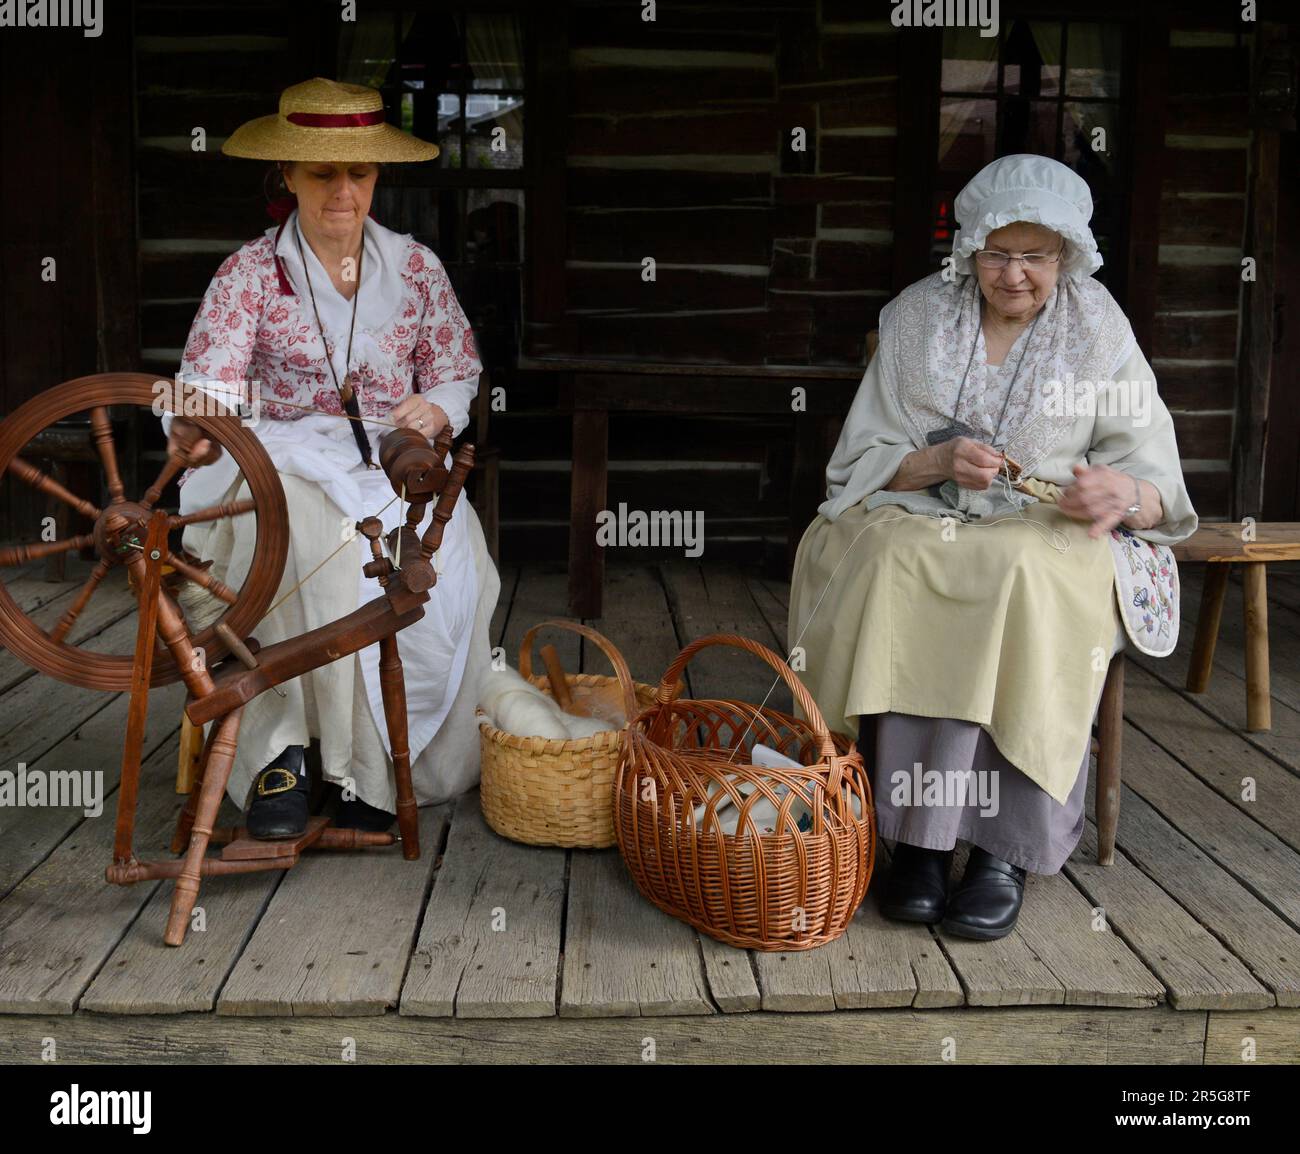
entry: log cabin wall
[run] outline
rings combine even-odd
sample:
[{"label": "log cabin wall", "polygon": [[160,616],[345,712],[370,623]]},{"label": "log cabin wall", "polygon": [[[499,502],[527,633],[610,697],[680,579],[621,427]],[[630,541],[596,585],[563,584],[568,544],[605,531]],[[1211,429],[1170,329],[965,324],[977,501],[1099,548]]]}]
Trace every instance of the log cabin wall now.
[{"label": "log cabin wall", "polygon": [[1245,237],[1249,145],[1248,106],[1251,43],[1238,31],[1175,18],[1169,30],[1159,227],[1158,268],[1153,332],[1147,353],[1162,395],[1173,413],[1184,471],[1195,507],[1203,519],[1223,519],[1231,514],[1233,421],[1238,407],[1238,364],[1240,317],[1245,301],[1242,271]]},{"label": "log cabin wall", "polygon": [[[169,378],[177,369],[185,340],[204,290],[224,258],[270,226],[262,190],[266,166],[256,161],[233,160],[220,152],[222,141],[240,122],[275,109],[281,89],[311,74],[315,23],[300,19],[301,7],[287,2],[189,3],[138,1],[135,26],[141,361],[143,369]],[[204,132],[203,148],[195,148],[195,130]]]},{"label": "log cabin wall", "polygon": [[[887,20],[862,20],[863,4],[824,0],[819,4],[660,5],[654,23],[643,22],[636,3],[579,3],[570,15],[565,278],[566,309],[562,322],[533,336],[534,353],[751,364],[862,363],[865,337],[890,293],[899,36]],[[655,260],[655,280],[642,276],[646,259]]]}]

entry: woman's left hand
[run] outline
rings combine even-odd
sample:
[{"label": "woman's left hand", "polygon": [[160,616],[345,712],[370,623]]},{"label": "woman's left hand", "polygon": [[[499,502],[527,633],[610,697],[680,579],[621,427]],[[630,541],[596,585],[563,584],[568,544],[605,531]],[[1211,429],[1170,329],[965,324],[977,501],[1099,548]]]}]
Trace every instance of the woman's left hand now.
[{"label": "woman's left hand", "polygon": [[1105,465],[1089,466],[1085,464],[1074,465],[1075,482],[1064,489],[1057,503],[1061,512],[1076,520],[1092,522],[1088,532],[1089,537],[1096,538],[1110,532],[1124,519],[1127,510],[1135,501],[1135,487],[1133,476]]},{"label": "woman's left hand", "polygon": [[431,441],[441,430],[449,424],[449,418],[442,408],[432,403],[419,394],[412,394],[404,399],[390,411],[390,418],[397,426],[413,428]]}]

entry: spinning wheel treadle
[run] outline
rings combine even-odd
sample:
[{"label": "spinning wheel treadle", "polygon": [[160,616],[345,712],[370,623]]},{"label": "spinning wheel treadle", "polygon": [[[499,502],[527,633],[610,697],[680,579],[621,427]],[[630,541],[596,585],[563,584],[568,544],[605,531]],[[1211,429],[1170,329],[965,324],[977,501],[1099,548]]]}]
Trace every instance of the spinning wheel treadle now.
[{"label": "spinning wheel treadle", "polygon": [[[0,548],[0,565],[17,565],[54,553],[94,547],[99,562],[61,620],[47,632],[25,615],[0,583],[0,640],[36,669],[77,686],[131,693],[118,798],[114,859],[105,876],[118,885],[164,876],[177,879],[164,942],[181,945],[203,876],[291,867],[305,848],[353,849],[394,843],[393,835],[331,828],[324,818],[313,818],[304,836],[281,843],[253,842],[242,828],[217,828],[213,825],[233,766],[243,706],[265,690],[378,642],[383,703],[392,753],[404,858],[419,858],[418,821],[410,768],[404,681],[396,634],[422,617],[437,575],[431,563],[473,462],[474,446],[461,446],[449,471],[442,463],[452,444],[448,429],[432,445],[411,429],[394,429],[380,439],[380,458],[396,493],[411,500],[406,521],[389,535],[390,560],[381,547],[382,522],[370,516],[356,526],[372,551],[362,571],[379,582],[381,595],[340,620],[264,649],[244,644],[279,586],[288,547],[288,517],[277,471],[257,437],[232,414],[186,416],[238,464],[252,496],[181,517],[155,508],[164,489],[186,465],[174,454],[139,500],[126,497],[108,413],[113,405],[155,407],[154,377],[110,372],[66,382],[27,402],[0,425],[0,470],[61,501],[92,523],[91,531],[65,541]],[[183,860],[149,862],[136,859],[132,843],[149,690],[182,679],[190,690],[186,711],[192,723],[213,722],[200,759],[197,781],[177,822],[172,851],[186,851]],[[105,509],[69,491],[22,457],[23,449],[50,424],[87,411],[110,498]],[[256,513],[256,539],[248,577],[236,592],[170,549],[168,536],[185,525]],[[98,654],[67,644],[66,638],[104,577],[119,565],[127,568],[138,604],[136,643],[133,655]],[[161,578],[165,563],[228,605],[221,617],[194,634]],[[238,659],[213,678],[208,665],[231,652]],[[423,539],[416,533],[429,501],[435,504]],[[209,844],[227,847],[220,857],[207,857]]]}]

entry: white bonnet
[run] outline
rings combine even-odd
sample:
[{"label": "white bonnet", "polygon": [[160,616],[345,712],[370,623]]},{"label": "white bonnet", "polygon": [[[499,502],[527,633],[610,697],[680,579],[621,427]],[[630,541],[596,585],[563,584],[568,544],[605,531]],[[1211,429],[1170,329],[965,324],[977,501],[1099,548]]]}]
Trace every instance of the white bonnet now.
[{"label": "white bonnet", "polygon": [[1090,276],[1103,262],[1089,225],[1094,205],[1087,182],[1070,168],[1052,158],[1031,154],[1014,154],[992,161],[967,183],[955,199],[954,216],[959,225],[953,240],[955,270],[964,276],[974,272],[971,255],[984,247],[988,233],[1014,222],[1036,222],[1058,233],[1069,242],[1062,267],[1062,274],[1078,279]]}]

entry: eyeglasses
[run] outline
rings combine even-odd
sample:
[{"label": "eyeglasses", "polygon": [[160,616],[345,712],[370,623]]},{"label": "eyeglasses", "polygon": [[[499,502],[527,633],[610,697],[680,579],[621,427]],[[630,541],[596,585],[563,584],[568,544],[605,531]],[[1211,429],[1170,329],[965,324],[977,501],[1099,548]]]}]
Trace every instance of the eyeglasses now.
[{"label": "eyeglasses", "polygon": [[992,269],[1004,269],[1011,259],[1021,260],[1027,268],[1040,268],[1053,264],[1060,260],[1063,252],[1063,248],[1055,254],[1035,253],[1011,254],[995,250],[979,250],[974,254],[977,263],[984,267]]}]

